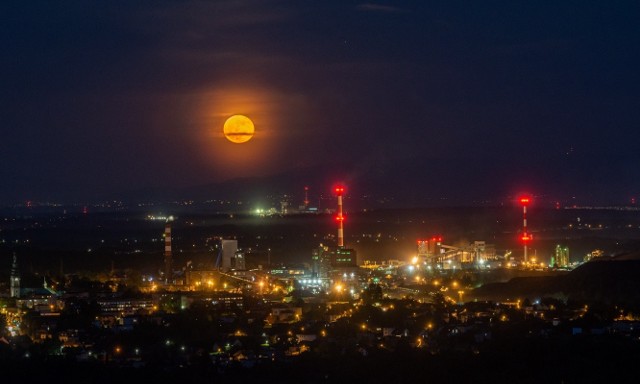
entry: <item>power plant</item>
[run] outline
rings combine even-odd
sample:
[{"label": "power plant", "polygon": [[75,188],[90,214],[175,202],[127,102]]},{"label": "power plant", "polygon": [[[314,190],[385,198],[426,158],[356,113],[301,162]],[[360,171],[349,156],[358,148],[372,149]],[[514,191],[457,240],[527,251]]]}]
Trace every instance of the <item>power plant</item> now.
[{"label": "power plant", "polygon": [[337,199],[337,209],[335,219],[337,223],[337,239],[336,246],[321,244],[316,248],[312,250],[312,277],[322,279],[327,282],[331,280],[341,279],[344,275],[352,276],[354,271],[358,269],[356,252],[354,249],[345,247],[344,238],[344,226],[345,216],[343,208],[343,197],[345,190],[344,186],[340,185],[334,188]]},{"label": "power plant", "polygon": [[[159,218],[166,219],[164,231],[164,274],[162,281],[169,290],[186,290],[220,289],[219,281],[225,280],[230,284],[250,289],[260,282],[262,287],[269,278],[291,286],[298,283],[302,289],[310,289],[315,292],[331,289],[337,284],[356,292],[361,288],[357,285],[367,280],[365,271],[382,267],[394,275],[404,269],[418,271],[426,276],[432,276],[466,270],[485,270],[503,267],[514,267],[518,264],[509,258],[510,252],[498,256],[494,245],[478,240],[468,243],[444,244],[442,236],[438,235],[417,240],[416,252],[404,260],[389,260],[380,264],[368,260],[358,264],[356,250],[348,246],[345,234],[345,225],[347,213],[344,206],[346,189],[344,185],[339,184],[330,189],[336,200],[335,209],[326,209],[327,216],[335,220],[336,237],[330,235],[311,251],[311,264],[271,264],[271,249],[244,250],[239,248],[238,239],[215,236],[206,239],[212,253],[207,262],[194,263],[189,260],[184,268],[175,269],[172,246],[172,216]],[[520,196],[517,201],[522,207],[522,226],[520,239],[524,244],[524,266],[532,267],[528,264],[527,245],[532,238],[527,226],[527,209],[531,201],[529,196]],[[268,266],[258,262],[257,269],[247,269],[247,256],[255,255],[260,261],[266,252]],[[297,212],[310,212],[313,208],[309,206],[309,186],[304,186],[304,196]],[[556,257],[563,265],[565,259]]]},{"label": "power plant", "polygon": [[413,259],[413,264],[423,264],[433,269],[466,269],[470,268],[479,269],[488,268],[497,266],[498,257],[494,246],[483,241],[475,241],[472,243],[455,246],[443,244],[443,238],[440,236],[434,236],[430,239],[417,241],[417,257]]}]

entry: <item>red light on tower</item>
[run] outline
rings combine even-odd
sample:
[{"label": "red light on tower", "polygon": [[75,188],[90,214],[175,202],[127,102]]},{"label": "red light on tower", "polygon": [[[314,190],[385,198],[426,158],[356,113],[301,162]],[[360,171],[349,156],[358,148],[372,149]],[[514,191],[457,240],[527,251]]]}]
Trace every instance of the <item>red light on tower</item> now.
[{"label": "red light on tower", "polygon": [[521,204],[521,205],[525,206],[529,205],[530,201],[530,198],[526,196],[522,196],[524,197],[520,197],[519,201]]}]

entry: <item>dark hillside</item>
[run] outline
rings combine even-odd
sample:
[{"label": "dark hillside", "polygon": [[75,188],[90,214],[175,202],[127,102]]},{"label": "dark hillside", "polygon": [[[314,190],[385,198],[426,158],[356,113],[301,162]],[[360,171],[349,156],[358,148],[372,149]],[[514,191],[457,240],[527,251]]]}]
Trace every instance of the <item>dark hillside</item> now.
[{"label": "dark hillside", "polygon": [[586,263],[565,275],[552,277],[522,277],[514,278],[505,283],[498,283],[488,284],[476,289],[469,294],[470,298],[493,300],[503,300],[519,298],[533,298],[545,296],[551,296],[583,303],[598,303],[622,306],[629,309],[640,308],[640,260],[628,260],[612,258],[610,259]]}]

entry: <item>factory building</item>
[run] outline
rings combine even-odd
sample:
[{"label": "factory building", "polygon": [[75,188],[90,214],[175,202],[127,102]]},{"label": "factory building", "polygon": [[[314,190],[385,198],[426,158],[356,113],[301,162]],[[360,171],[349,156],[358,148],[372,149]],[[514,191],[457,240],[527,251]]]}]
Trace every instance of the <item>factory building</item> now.
[{"label": "factory building", "polygon": [[321,244],[319,247],[312,250],[312,277],[327,278],[334,270],[353,269],[357,269],[358,268],[356,251],[354,249],[337,247],[332,247]]},{"label": "factory building", "polygon": [[569,248],[566,246],[556,245],[554,257],[552,261],[553,266],[560,268],[564,268],[569,267],[570,263],[569,256]]}]

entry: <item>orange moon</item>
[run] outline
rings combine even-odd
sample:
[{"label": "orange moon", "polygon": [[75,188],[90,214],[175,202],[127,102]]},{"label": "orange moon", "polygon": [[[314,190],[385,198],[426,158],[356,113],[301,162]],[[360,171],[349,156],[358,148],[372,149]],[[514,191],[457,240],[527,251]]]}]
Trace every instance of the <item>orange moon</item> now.
[{"label": "orange moon", "polygon": [[255,132],[255,128],[253,122],[247,117],[243,115],[233,115],[226,120],[224,124],[223,132],[226,139],[234,143],[244,143],[250,140],[253,136]]}]

